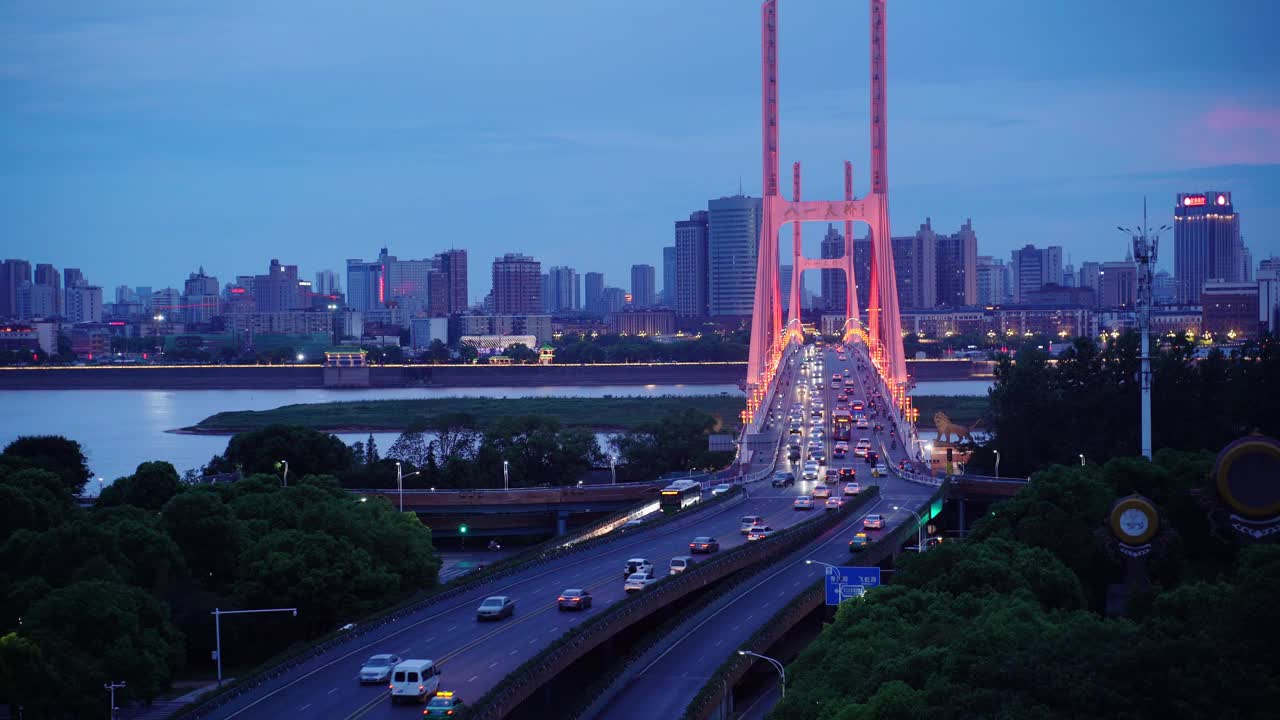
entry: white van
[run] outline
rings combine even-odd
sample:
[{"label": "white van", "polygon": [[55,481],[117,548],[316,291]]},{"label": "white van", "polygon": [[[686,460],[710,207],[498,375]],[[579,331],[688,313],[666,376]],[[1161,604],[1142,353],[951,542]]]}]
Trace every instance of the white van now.
[{"label": "white van", "polygon": [[696,562],[693,557],[685,555],[673,557],[670,561],[669,566],[669,575],[675,575],[683,572],[687,569],[693,566]]},{"label": "white van", "polygon": [[392,704],[411,699],[420,703],[436,694],[440,684],[440,671],[431,659],[409,659],[401,662],[393,669],[390,682]]},{"label": "white van", "polygon": [[740,533],[745,534],[758,527],[762,527],[766,524],[763,517],[756,515],[748,515],[740,518]]}]

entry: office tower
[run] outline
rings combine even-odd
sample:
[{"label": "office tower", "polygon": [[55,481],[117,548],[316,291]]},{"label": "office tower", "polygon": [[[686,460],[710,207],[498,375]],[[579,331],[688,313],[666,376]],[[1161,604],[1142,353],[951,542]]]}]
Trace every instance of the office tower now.
[{"label": "office tower", "polygon": [[1101,272],[1102,268],[1101,263],[1090,261],[1085,261],[1081,266],[1078,272],[1078,278],[1077,287],[1089,287],[1094,291],[1095,297],[1101,297]]},{"label": "office tower", "polygon": [[182,299],[181,292],[174,288],[165,288],[151,293],[151,312],[155,315],[162,315],[165,322],[182,322]]},{"label": "office tower", "polygon": [[439,272],[445,273],[447,286],[447,314],[465,313],[468,309],[468,273],[467,250],[451,249],[436,255]]},{"label": "office tower", "polygon": [[548,273],[549,283],[547,289],[550,297],[549,312],[572,312],[581,309],[581,301],[580,278],[575,269],[565,266],[553,266]]},{"label": "office tower", "polygon": [[63,297],[60,274],[52,264],[43,263],[35,265],[34,278],[34,285],[50,286],[53,292],[55,309],[52,315],[61,315],[63,311]]},{"label": "office tower", "polygon": [[676,271],[677,267],[676,250],[675,245],[663,247],[663,285],[660,297],[660,305],[674,308],[676,300]]},{"label": "office tower", "polygon": [[1073,264],[1069,263],[1063,268],[1062,278],[1059,284],[1065,287],[1077,288],[1078,274]]},{"label": "office tower", "polygon": [[331,296],[343,293],[338,274],[331,270],[326,269],[319,271],[315,274],[315,284],[312,291],[318,295]]},{"label": "office tower", "polygon": [[116,286],[114,295],[116,304],[127,304],[139,302],[136,292],[127,285]]},{"label": "office tower", "polygon": [[1239,279],[1243,282],[1252,282],[1254,278],[1253,275],[1253,263],[1251,251],[1244,243],[1242,237],[1239,247],[1240,251],[1239,268]]},{"label": "office tower", "polygon": [[542,273],[540,277],[541,288],[542,306],[541,312],[546,313],[551,313],[554,300],[552,296],[551,278],[549,273]]},{"label": "office tower", "polygon": [[1169,305],[1175,302],[1176,292],[1176,286],[1173,275],[1166,271],[1162,270],[1155,273],[1153,280],[1153,304]]},{"label": "office tower", "polygon": [[401,308],[408,316],[427,313],[430,303],[430,278],[432,273],[437,271],[436,262],[428,259],[404,260],[391,256],[384,250],[378,259],[385,270],[385,306]]},{"label": "office tower", "polygon": [[76,268],[64,268],[63,273],[63,287],[67,289],[80,286],[89,285],[80,269]]},{"label": "office tower", "polygon": [[790,308],[790,303],[791,289],[793,278],[793,265],[780,265],[779,290],[781,297],[782,308],[784,312],[789,312]]},{"label": "office tower", "polygon": [[1137,264],[1130,260],[1120,262],[1108,262],[1102,263],[1099,276],[1098,306],[1102,307],[1131,310],[1135,307],[1137,287]]},{"label": "office tower", "polygon": [[862,319],[866,317],[867,309],[869,305],[870,293],[871,245],[869,238],[855,238],[853,243],[854,261],[854,270],[856,282],[856,295],[857,303]]},{"label": "office tower", "polygon": [[675,309],[680,317],[702,317],[708,314],[708,253],[709,213],[705,211],[695,211],[689,215],[689,219],[675,222],[676,275],[675,288]]},{"label": "office tower", "polygon": [[[937,281],[936,306],[971,307],[977,304],[977,241],[971,219],[967,220],[955,234],[936,237],[936,264]],[[1057,282],[1061,282],[1060,272]]]},{"label": "office tower", "polygon": [[542,312],[542,300],[541,263],[531,257],[516,253],[509,253],[499,258],[495,258],[492,264],[492,276],[493,312],[499,315],[515,315],[538,314]]},{"label": "office tower", "polygon": [[1240,281],[1240,256],[1242,252],[1238,215],[1234,211],[1230,192],[1208,192],[1200,194],[1178,194],[1174,217],[1174,272],[1177,300],[1179,304],[1199,304],[1202,287],[1208,280]]},{"label": "office tower", "polygon": [[1003,260],[996,259],[991,256],[979,256],[975,263],[977,303],[981,305],[991,306],[1005,303],[1008,293],[1008,267]]},{"label": "office tower", "polygon": [[602,314],[606,312],[603,299],[604,281],[604,274],[597,272],[587,272],[585,276],[584,308],[588,313]]},{"label": "office tower", "polygon": [[1258,272],[1276,270],[1280,271],[1280,257],[1272,256],[1262,260],[1257,265]]},{"label": "office tower", "polygon": [[1011,273],[1012,291],[1016,304],[1024,302],[1024,294],[1036,291],[1048,283],[1060,284],[1063,270],[1062,249],[1059,245],[1041,249],[1028,244],[1024,248],[1012,251]]},{"label": "office tower", "polygon": [[30,263],[24,260],[8,259],[0,263],[0,319],[18,316],[18,292],[23,283],[31,281],[32,272]]},{"label": "office tower", "polygon": [[191,273],[184,283],[183,300],[183,321],[198,324],[211,322],[213,318],[221,314],[220,299],[220,287],[217,278],[206,275],[201,265],[196,273]]},{"label": "office tower", "polygon": [[900,305],[905,308],[932,309],[937,305],[938,275],[938,237],[931,227],[931,219],[927,218],[914,236],[895,237],[891,239],[894,256],[894,264]]},{"label": "office tower", "polygon": [[23,280],[18,288],[16,300],[16,309],[15,314],[19,320],[50,319],[59,315],[57,294],[53,285],[34,283],[28,280]]},{"label": "office tower", "polygon": [[[821,283],[822,309],[843,314],[846,308],[847,279],[843,271],[823,268],[820,272]],[[829,224],[820,246],[820,257],[824,259],[835,259],[843,257],[844,251],[844,239],[842,234],[837,230],[833,224]],[[855,278],[864,282],[870,282],[864,278]]]},{"label": "office tower", "polygon": [[82,283],[66,288],[65,295],[66,304],[64,316],[67,321],[74,324],[83,323],[102,323],[103,305],[103,289],[98,286],[89,286]]},{"label": "office tower", "polygon": [[297,265],[282,265],[278,259],[272,259],[267,274],[254,276],[253,294],[258,312],[274,312],[298,309],[304,307],[302,287],[299,283]]},{"label": "office tower", "polygon": [[631,266],[631,282],[632,304],[637,307],[651,307],[655,305],[655,267],[647,264],[637,264]]},{"label": "office tower", "polygon": [[153,290],[151,286],[137,286],[134,291],[137,302],[141,304],[144,313],[150,313],[153,305]]},{"label": "office tower", "polygon": [[383,307],[383,298],[385,294],[383,266],[378,262],[367,262],[360,259],[347,259],[347,306],[353,310],[364,311]]},{"label": "office tower", "polygon": [[708,204],[708,313],[713,316],[749,316],[753,310],[755,290],[755,278],[763,204],[762,199],[738,195],[711,200]]},{"label": "office tower", "polygon": [[614,287],[604,287],[601,292],[601,306],[604,313],[614,313],[623,311],[626,306],[626,294],[623,289]]},{"label": "office tower", "polygon": [[1272,267],[1264,268],[1260,267],[1257,272],[1255,281],[1257,286],[1259,310],[1258,329],[1260,333],[1268,332],[1273,335],[1280,334],[1280,270]]}]

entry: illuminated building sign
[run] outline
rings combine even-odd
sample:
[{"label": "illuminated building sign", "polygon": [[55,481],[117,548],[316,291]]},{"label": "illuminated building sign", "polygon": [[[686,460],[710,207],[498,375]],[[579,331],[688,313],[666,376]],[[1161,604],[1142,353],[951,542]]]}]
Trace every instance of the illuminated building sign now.
[{"label": "illuminated building sign", "polygon": [[1227,200],[1225,196],[1220,194],[1217,197],[1216,201],[1218,206],[1223,206],[1227,204]]},{"label": "illuminated building sign", "polygon": [[[1206,197],[1202,195],[1196,196],[1185,196],[1183,200],[1183,205],[1187,207],[1198,206],[1204,206],[1207,202]],[[1225,198],[1222,198],[1223,201],[1218,204],[1225,204]]]}]

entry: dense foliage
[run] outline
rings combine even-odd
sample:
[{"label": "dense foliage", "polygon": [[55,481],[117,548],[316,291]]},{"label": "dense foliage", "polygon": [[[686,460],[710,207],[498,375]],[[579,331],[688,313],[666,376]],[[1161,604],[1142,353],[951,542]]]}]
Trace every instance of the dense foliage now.
[{"label": "dense foliage", "polygon": [[[1002,474],[1023,476],[1052,463],[1074,463],[1082,453],[1090,462],[1140,454],[1138,430],[1140,421],[1138,335],[1126,333],[1100,347],[1092,339],[1078,339],[1054,362],[1032,342],[1019,349],[1014,357],[1002,356],[996,366],[996,383],[990,395],[990,416],[994,445],[977,450],[969,466],[993,470],[995,449],[1000,450]],[[1153,447],[1187,450],[1218,449],[1240,436],[1253,432],[1280,436],[1280,414],[1275,410],[1280,396],[1280,344],[1268,337],[1257,343],[1249,343],[1227,355],[1215,347],[1204,359],[1195,359],[1196,346],[1176,337],[1153,354]]]},{"label": "dense foliage", "polygon": [[624,465],[618,472],[629,480],[652,478],[670,472],[683,472],[689,470],[709,470],[724,467],[733,460],[733,452],[709,452],[709,436],[720,429],[720,423],[713,417],[691,409],[670,415],[662,421],[643,424],[634,431],[613,436],[610,443]]},{"label": "dense foliage", "polygon": [[[1034,475],[1027,488],[976,525],[967,542],[945,543],[925,554],[902,558],[893,583],[841,608],[835,620],[788,670],[788,692],[769,717],[803,720],[1022,718],[1272,717],[1280,699],[1280,621],[1266,601],[1280,592],[1280,546],[1259,546],[1240,551],[1213,536],[1190,495],[1212,460],[1210,454],[1164,451],[1153,462],[1119,458],[1101,467],[1057,466]],[[1171,533],[1149,565],[1152,587],[1132,600],[1128,617],[1104,617],[1106,587],[1123,579],[1119,560],[1105,552],[1099,531],[1111,502],[1136,491],[1155,500]]]},{"label": "dense foliage", "polygon": [[435,584],[439,565],[428,529],[412,515],[396,513],[386,502],[359,502],[327,475],[292,475],[286,489],[277,475],[251,475],[236,483],[213,486],[184,485],[168,462],[143,463],[133,475],[115,481],[92,510],[78,507],[63,473],[76,477],[85,460],[75,444],[42,437],[39,443],[19,441],[0,457],[0,704],[22,707],[25,718],[88,717],[101,712],[103,682],[126,680],[121,699],[157,697],[186,665],[208,670],[213,641],[212,608],[298,607],[298,615],[253,615],[222,623],[224,665],[232,669],[257,662],[293,643],[334,630],[338,626]]}]

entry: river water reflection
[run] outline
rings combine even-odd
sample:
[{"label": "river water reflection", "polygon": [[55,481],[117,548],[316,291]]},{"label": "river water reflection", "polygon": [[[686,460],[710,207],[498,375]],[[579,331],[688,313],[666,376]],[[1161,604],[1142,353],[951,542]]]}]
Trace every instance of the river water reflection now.
[{"label": "river water reflection", "polygon": [[[189,426],[221,411],[262,410],[293,404],[386,399],[420,399],[458,397],[486,397],[490,398],[640,396],[728,394],[742,395],[736,385],[672,385],[566,386],[459,388],[406,388],[355,390],[324,390],[320,389],[191,391],[153,390],[45,390],[0,392],[0,448],[21,435],[59,434],[79,441],[88,455],[91,472],[108,480],[132,473],[139,463],[150,460],[167,460],[181,472],[200,466],[225,449],[228,437],[177,434],[166,431]],[[917,394],[984,394],[990,384],[984,381],[920,383]],[[374,433],[380,449],[385,451],[397,437],[397,433]],[[338,435],[348,444],[365,439],[368,433]],[[518,404],[513,403],[513,413],[519,413]]]}]

